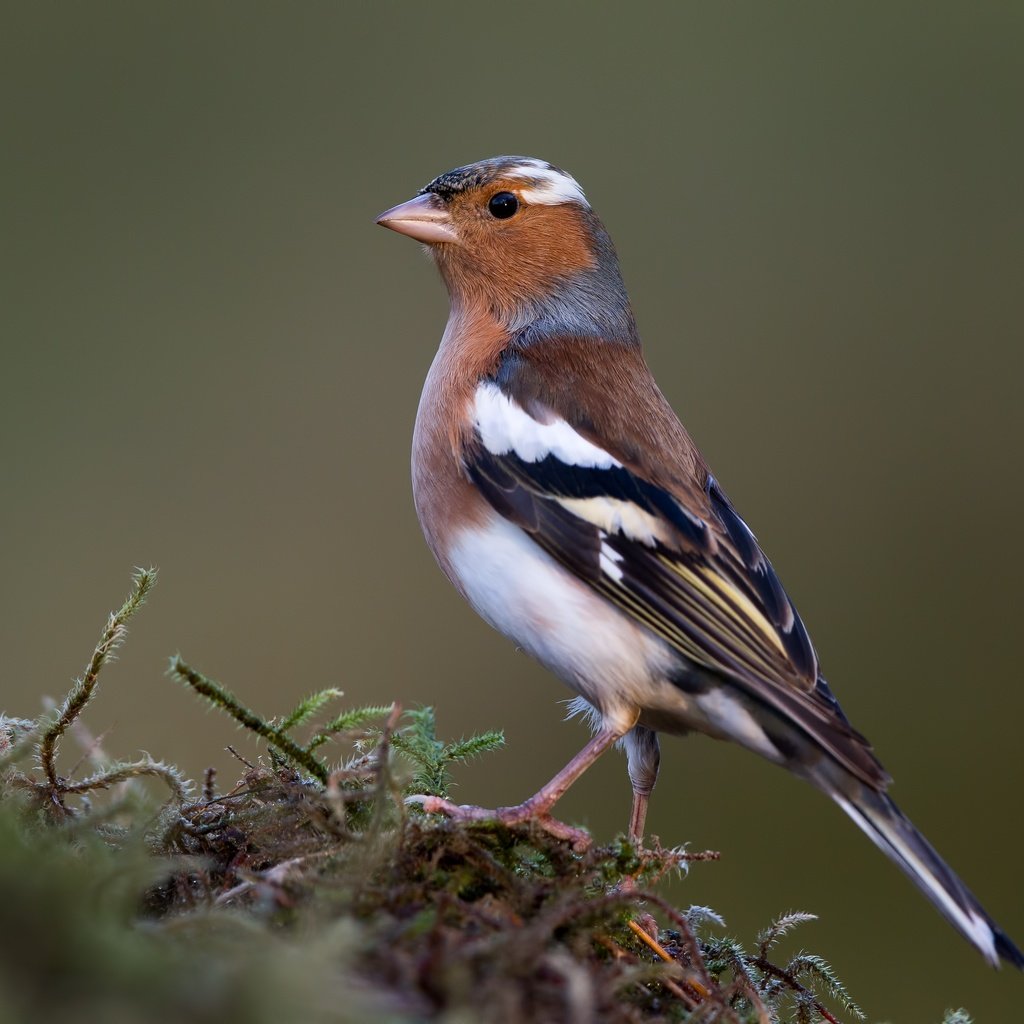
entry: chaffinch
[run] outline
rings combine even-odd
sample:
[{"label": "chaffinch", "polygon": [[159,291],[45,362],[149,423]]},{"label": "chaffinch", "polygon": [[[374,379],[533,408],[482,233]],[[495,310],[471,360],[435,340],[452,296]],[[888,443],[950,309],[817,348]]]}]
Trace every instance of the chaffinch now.
[{"label": "chaffinch", "polygon": [[549,814],[554,803],[603,752],[618,741],[625,750],[634,799],[628,831],[639,841],[659,764],[658,732],[682,734],[695,730],[735,742],[806,779],[830,796],[877,845],[908,874],[953,926],[995,966],[1001,958],[1024,969],[1024,956],[885,792],[890,779],[865,738],[851,726],[824,679],[807,632],[775,572],[662,394],[646,365],[613,244],[577,182],[563,170],[537,159],[506,155],[461,167],[436,177],[411,200],[382,213],[377,223],[427,244],[450,294],[450,317],[423,388],[414,431],[412,465],[415,506],[424,535],[443,572],[482,618],[544,664],[578,695],[572,704],[591,721],[594,737],[553,780],[518,807],[489,810],[423,797],[424,809],[466,819],[536,820],[559,836],[580,837]]}]

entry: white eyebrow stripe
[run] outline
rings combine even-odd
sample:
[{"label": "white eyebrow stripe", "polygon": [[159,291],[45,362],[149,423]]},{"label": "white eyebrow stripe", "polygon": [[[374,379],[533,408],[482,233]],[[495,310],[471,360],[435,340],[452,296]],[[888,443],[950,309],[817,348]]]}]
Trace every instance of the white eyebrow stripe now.
[{"label": "white eyebrow stripe", "polygon": [[567,202],[577,202],[589,209],[589,204],[579,183],[567,173],[556,170],[538,161],[534,163],[525,163],[514,166],[505,173],[510,177],[527,179],[533,182],[532,187],[521,190],[521,196],[529,203],[544,205],[557,205]]},{"label": "white eyebrow stripe", "polygon": [[555,419],[549,423],[543,423],[535,419],[507,396],[493,382],[485,381],[478,386],[474,399],[473,416],[483,444],[492,454],[500,456],[513,452],[525,462],[538,462],[552,454],[565,464],[585,468],[608,469],[621,467],[621,463],[607,452],[592,443],[578,433],[565,420]]}]

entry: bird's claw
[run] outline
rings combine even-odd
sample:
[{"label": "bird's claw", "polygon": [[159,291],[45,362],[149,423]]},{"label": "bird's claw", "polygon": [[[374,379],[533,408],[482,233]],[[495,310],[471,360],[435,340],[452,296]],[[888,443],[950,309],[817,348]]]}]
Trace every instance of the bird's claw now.
[{"label": "bird's claw", "polygon": [[406,804],[419,805],[426,814],[442,814],[454,821],[476,822],[493,821],[509,826],[532,822],[544,831],[556,838],[570,843],[575,852],[583,852],[591,845],[592,839],[588,831],[566,824],[528,802],[513,807],[485,808],[473,805],[459,805],[440,797],[424,794],[416,794],[405,798]]}]

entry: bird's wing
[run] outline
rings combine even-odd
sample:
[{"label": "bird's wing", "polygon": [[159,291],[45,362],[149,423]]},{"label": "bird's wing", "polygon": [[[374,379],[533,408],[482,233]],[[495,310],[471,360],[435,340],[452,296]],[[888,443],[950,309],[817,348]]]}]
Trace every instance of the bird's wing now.
[{"label": "bird's wing", "polygon": [[[873,786],[885,786],[887,777],[864,739],[852,729],[818,671],[817,657],[802,622],[754,537],[693,450],[689,473],[669,466],[672,483],[658,481],[628,456],[647,442],[602,444],[595,424],[577,427],[527,385],[513,398],[507,374],[481,384],[474,397],[473,432],[463,452],[466,473],[496,511],[520,527],[562,565],[701,668],[728,679],[803,732],[854,773]],[[693,446],[655,388],[661,415],[667,410],[682,438]]]}]

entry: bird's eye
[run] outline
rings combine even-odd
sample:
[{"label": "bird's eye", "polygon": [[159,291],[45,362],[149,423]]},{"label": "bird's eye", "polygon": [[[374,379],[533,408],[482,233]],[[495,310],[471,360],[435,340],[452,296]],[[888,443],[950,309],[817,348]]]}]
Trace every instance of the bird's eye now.
[{"label": "bird's eye", "polygon": [[498,219],[506,219],[514,215],[517,211],[519,207],[519,200],[512,192],[499,192],[490,198],[488,205],[488,209],[492,216]]}]

